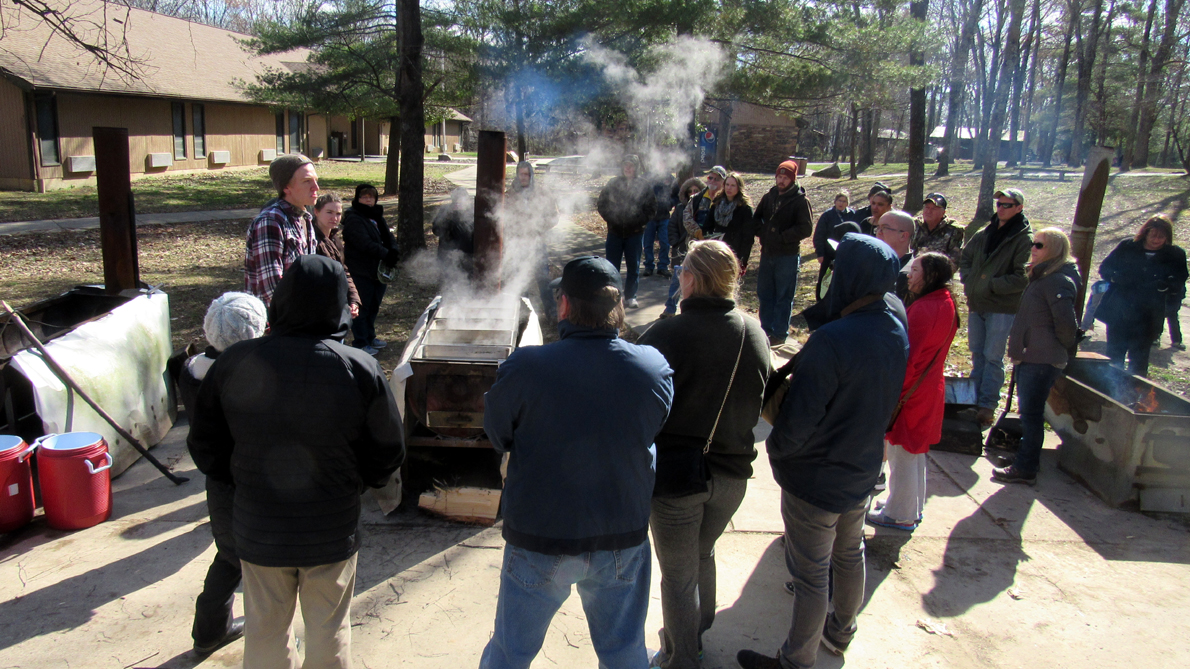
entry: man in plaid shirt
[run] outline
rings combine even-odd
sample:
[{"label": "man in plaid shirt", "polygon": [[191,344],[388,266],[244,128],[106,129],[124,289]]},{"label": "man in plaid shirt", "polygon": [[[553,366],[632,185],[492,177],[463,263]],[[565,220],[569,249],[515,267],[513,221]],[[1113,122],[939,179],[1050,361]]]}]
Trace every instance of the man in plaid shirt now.
[{"label": "man in plaid shirt", "polygon": [[311,161],[301,154],[288,154],[277,157],[270,165],[269,174],[279,196],[261,210],[249,227],[245,256],[245,290],[269,305],[274,290],[285,271],[300,255],[316,254],[317,242],[312,217],[305,208],[314,206],[319,194],[317,176]]}]

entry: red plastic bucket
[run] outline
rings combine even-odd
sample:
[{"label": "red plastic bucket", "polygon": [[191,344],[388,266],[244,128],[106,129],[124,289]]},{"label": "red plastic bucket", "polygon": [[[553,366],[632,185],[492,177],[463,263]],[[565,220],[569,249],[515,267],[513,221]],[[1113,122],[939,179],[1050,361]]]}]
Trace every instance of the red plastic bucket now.
[{"label": "red plastic bucket", "polygon": [[32,474],[29,457],[35,447],[27,445],[20,437],[9,435],[0,435],[0,533],[6,533],[21,528],[32,520],[36,506],[34,498]]},{"label": "red plastic bucket", "polygon": [[110,518],[112,504],[110,470],[113,462],[106,443],[100,434],[89,432],[72,432],[41,437],[33,444],[37,448],[38,476],[47,524],[54,529],[71,530],[88,528]]}]

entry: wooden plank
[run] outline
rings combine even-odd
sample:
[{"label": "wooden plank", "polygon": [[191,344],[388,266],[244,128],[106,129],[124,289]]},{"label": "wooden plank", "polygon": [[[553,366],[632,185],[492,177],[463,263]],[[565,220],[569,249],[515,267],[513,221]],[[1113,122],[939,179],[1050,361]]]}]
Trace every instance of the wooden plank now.
[{"label": "wooden plank", "polygon": [[471,487],[436,488],[436,489],[422,493],[419,498],[419,508],[454,521],[489,526],[495,522],[499,509],[502,491],[498,489]]}]

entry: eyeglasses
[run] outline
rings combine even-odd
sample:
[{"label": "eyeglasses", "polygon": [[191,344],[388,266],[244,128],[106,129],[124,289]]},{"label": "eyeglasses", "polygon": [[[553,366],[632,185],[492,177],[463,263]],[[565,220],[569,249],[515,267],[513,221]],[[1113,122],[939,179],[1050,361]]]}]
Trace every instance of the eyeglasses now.
[{"label": "eyeglasses", "polygon": [[1044,243],[1040,242],[1035,242],[1032,244],[1033,248],[1039,249],[1043,249],[1044,247]]},{"label": "eyeglasses", "polygon": [[998,201],[996,204],[997,208],[1011,208],[1019,205],[1015,202],[1002,202]]}]

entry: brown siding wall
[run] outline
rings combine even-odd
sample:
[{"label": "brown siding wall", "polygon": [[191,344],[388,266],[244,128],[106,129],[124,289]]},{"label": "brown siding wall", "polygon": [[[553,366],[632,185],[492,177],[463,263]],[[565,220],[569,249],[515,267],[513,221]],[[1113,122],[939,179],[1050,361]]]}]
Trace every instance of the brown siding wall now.
[{"label": "brown siding wall", "polygon": [[8,80],[0,78],[0,121],[0,179],[14,187],[31,187],[33,176],[30,163],[30,139],[29,135],[24,92]]},{"label": "brown siding wall", "polygon": [[310,114],[306,116],[307,129],[306,127],[307,137],[308,155],[312,158],[316,157],[321,150],[324,157],[329,157],[329,134],[327,120],[327,116],[323,114]]},{"label": "brown siding wall", "polygon": [[439,146],[436,137],[436,132],[441,132],[441,125],[437,126],[438,130],[436,131],[434,126],[426,126],[425,140],[427,151],[441,152],[444,150],[449,153],[453,153],[455,144],[461,145],[462,123],[459,121],[447,121],[446,124],[445,146]]},{"label": "brown siding wall", "polygon": [[797,129],[792,127],[756,126],[736,126],[732,124],[731,146],[732,168],[742,171],[774,172],[776,167],[791,154],[797,137]]}]

